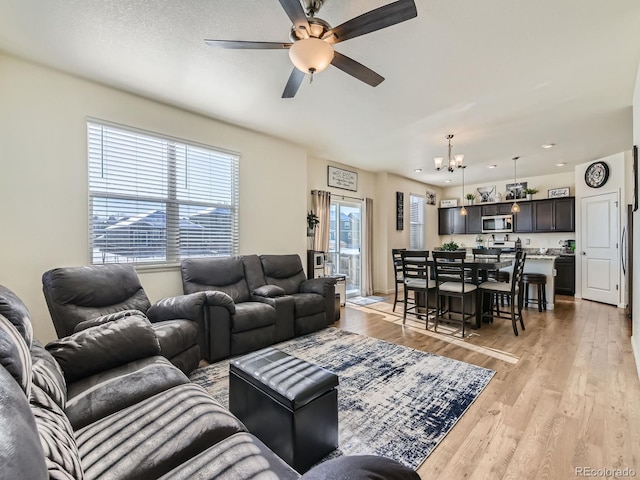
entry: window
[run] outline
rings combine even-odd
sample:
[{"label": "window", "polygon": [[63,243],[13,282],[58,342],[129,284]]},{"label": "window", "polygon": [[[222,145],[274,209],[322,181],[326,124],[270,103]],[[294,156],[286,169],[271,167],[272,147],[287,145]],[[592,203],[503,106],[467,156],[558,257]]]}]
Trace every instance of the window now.
[{"label": "window", "polygon": [[92,264],[115,263],[157,264],[178,263],[182,258],[194,256],[228,256],[238,253],[238,220],[239,156],[208,147],[113,125],[88,121],[89,190],[89,239]]},{"label": "window", "polygon": [[410,249],[415,250],[424,250],[424,237],[425,229],[424,227],[425,197],[418,195],[410,194]]}]

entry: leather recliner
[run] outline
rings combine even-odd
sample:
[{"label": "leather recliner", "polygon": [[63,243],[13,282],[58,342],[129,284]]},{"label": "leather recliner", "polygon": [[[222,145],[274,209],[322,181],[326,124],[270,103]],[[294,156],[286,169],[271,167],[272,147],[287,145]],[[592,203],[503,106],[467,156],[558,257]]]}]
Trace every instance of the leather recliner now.
[{"label": "leather recliner", "polygon": [[42,278],[44,295],[59,339],[68,336],[79,330],[101,322],[100,318],[112,314],[120,314],[125,311],[138,311],[148,317],[159,340],[162,355],[187,374],[197,368],[200,358],[200,349],[198,343],[198,330],[202,320],[202,310],[204,302],[204,295],[191,295],[166,298],[152,305],[143,288],[133,265],[112,264],[77,267],[57,268],[45,272]]}]

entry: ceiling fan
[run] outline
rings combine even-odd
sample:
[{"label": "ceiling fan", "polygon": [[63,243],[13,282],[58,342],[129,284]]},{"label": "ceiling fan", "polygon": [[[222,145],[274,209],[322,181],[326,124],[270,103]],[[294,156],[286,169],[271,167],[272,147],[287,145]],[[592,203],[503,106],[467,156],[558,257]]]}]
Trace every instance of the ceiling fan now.
[{"label": "ceiling fan", "polygon": [[205,39],[207,45],[230,49],[288,49],[291,61],[295,66],[285,87],[282,98],[294,98],[306,74],[310,74],[313,81],[313,75],[327,68],[330,64],[361,81],[375,87],[385,79],[372,70],[356,61],[334,50],[332,45],[406,21],[417,16],[417,12],[414,0],[399,0],[361,15],[333,28],[325,21],[315,16],[325,0],[301,0],[306,4],[304,9],[299,0],[278,0],[293,24],[289,35],[291,43],[273,42],[221,40]]}]

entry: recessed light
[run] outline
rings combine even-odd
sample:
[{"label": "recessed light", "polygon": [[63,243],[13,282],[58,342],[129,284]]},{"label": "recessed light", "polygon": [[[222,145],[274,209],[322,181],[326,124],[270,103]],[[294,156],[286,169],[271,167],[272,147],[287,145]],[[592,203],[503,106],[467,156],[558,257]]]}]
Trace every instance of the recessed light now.
[{"label": "recessed light", "polygon": [[422,169],[421,168],[417,168],[413,170],[416,174],[417,173],[422,172]]},{"label": "recessed light", "polygon": [[561,162],[563,163],[556,163],[556,166],[561,167],[562,167],[568,164],[565,162]]},{"label": "recessed light", "polygon": [[491,165],[488,165],[488,167],[486,167],[492,169],[497,168],[497,165],[495,164]]},{"label": "recessed light", "polygon": [[449,179],[447,180],[445,180],[444,183],[450,183],[453,181]]},{"label": "recessed light", "polygon": [[540,146],[545,149],[549,149],[557,145],[554,143],[550,143],[548,144],[544,144]]}]

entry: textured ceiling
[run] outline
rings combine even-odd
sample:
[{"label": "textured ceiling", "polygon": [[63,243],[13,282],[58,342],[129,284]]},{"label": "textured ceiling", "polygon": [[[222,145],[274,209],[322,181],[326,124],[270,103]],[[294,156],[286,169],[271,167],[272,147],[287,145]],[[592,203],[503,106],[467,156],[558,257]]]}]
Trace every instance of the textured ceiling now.
[{"label": "textured ceiling", "polygon": [[[631,103],[640,54],[640,2],[636,0],[417,0],[418,18],[336,45],[336,50],[368,66],[387,79],[375,89],[332,67],[316,76],[312,85],[305,81],[294,100],[279,98],[292,68],[286,50],[225,50],[208,47],[202,39],[288,41],[290,22],[277,0],[51,0],[0,0],[0,50],[116,87],[306,146],[311,155],[374,171],[386,171],[440,186],[450,174],[433,170],[433,156],[447,156],[446,134],[455,134],[453,151],[465,154],[466,180],[471,183],[509,178],[512,172],[511,156],[519,155],[519,177],[571,170],[573,165],[632,148]],[[334,26],[390,1],[376,0],[326,0],[317,16]],[[558,145],[546,151],[540,145],[552,142]],[[567,167],[555,167],[558,162],[568,162]]]}]

